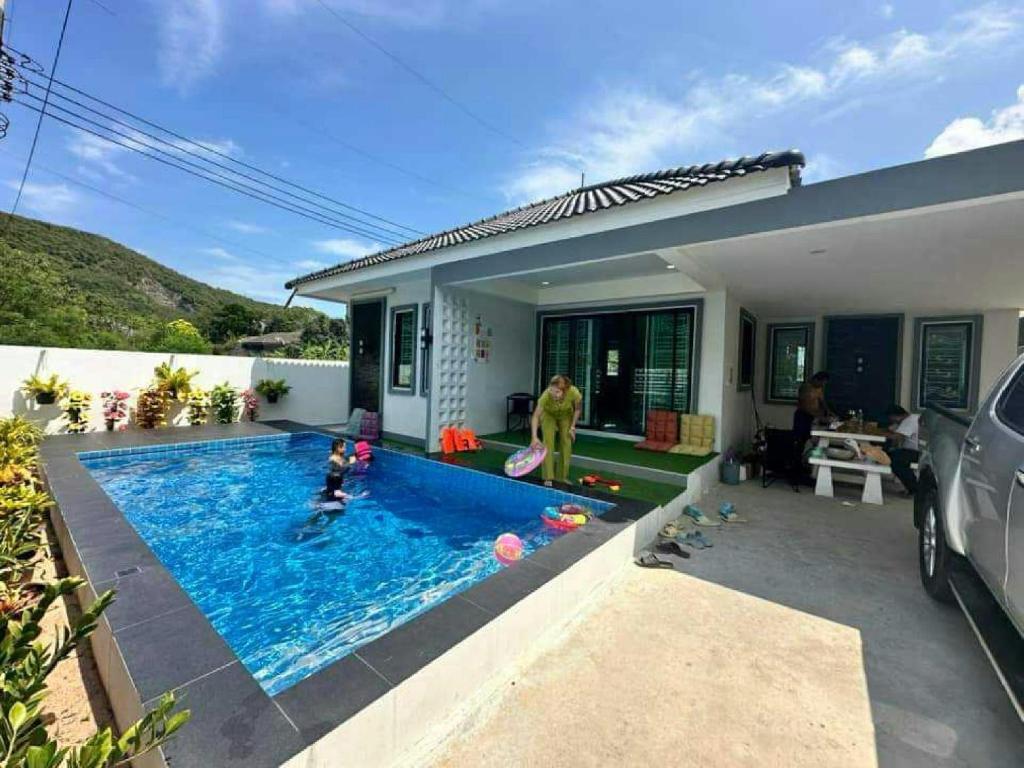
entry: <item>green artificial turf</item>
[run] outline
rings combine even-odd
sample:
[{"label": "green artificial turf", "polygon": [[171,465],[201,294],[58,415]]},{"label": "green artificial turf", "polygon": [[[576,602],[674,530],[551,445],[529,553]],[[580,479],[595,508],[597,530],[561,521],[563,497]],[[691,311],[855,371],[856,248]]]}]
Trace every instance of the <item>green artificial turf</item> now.
[{"label": "green artificial turf", "polygon": [[[700,467],[717,454],[711,454],[701,457],[636,450],[631,442],[619,439],[580,434],[577,437],[573,451],[574,456],[586,457],[687,474]],[[526,446],[529,442],[529,433],[520,431],[487,434],[480,439]]]},{"label": "green artificial turf", "polygon": [[[684,486],[629,477],[617,477],[622,484],[619,495],[660,505],[666,503],[684,491]],[[443,457],[443,461],[460,466],[489,471],[502,471],[508,454],[491,448],[475,452],[458,453]],[[575,485],[580,477],[593,471],[589,469],[570,466],[570,477]],[[530,475],[540,477],[540,468]],[[441,454],[434,454],[433,457],[440,458]]]}]

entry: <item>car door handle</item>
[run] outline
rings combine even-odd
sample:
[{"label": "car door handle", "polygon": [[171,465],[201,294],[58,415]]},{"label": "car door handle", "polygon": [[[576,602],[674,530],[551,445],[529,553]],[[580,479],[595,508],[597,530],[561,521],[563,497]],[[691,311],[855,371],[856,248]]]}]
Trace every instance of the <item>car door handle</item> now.
[{"label": "car door handle", "polygon": [[1015,470],[1015,475],[1017,483],[1023,487],[1024,487],[1024,468]]},{"label": "car door handle", "polygon": [[976,453],[980,452],[982,447],[980,442],[976,438],[972,437],[965,437],[965,445],[971,452]]}]

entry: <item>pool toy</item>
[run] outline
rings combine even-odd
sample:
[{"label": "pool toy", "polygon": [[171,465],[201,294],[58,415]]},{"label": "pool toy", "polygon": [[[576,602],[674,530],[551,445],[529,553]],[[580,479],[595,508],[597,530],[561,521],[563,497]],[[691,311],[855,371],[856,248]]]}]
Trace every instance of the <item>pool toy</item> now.
[{"label": "pool toy", "polygon": [[354,446],[354,454],[357,461],[364,462],[370,461],[373,457],[372,453],[372,449],[370,445],[367,441],[357,441]]},{"label": "pool toy", "polygon": [[573,530],[585,524],[589,520],[589,516],[585,513],[567,513],[562,510],[568,507],[583,509],[577,505],[565,504],[560,507],[546,507],[541,515],[542,522],[547,526],[556,530],[566,531]]},{"label": "pool toy", "polygon": [[512,533],[503,533],[496,540],[494,544],[494,553],[497,560],[504,565],[509,565],[521,559],[523,555],[523,544],[520,538],[516,535]]},{"label": "pool toy", "polygon": [[547,453],[547,449],[543,446],[536,448],[528,446],[512,454],[505,462],[504,469],[507,476],[517,478],[530,473],[542,463]]},{"label": "pool toy", "polygon": [[455,434],[456,436],[456,430],[452,427],[446,427],[442,429],[441,428],[439,440],[443,454],[450,454],[456,452],[457,448]]},{"label": "pool toy", "polygon": [[584,515],[589,519],[593,514],[590,509],[580,504],[572,503],[564,503],[559,507],[559,511],[563,514],[572,515]]},{"label": "pool toy", "polygon": [[458,431],[457,438],[458,449],[461,451],[477,451],[482,449],[483,447],[480,441],[476,436],[473,430],[468,428],[464,428]]},{"label": "pool toy", "polygon": [[580,483],[587,487],[592,487],[596,485],[600,485],[605,486],[610,492],[618,492],[621,488],[621,482],[611,479],[604,478],[595,474],[591,474],[580,477]]}]

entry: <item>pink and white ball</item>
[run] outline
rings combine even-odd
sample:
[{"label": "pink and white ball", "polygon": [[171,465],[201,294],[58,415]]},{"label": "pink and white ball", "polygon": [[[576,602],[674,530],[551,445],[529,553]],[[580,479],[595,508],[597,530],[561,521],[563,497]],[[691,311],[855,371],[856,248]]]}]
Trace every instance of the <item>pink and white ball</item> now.
[{"label": "pink and white ball", "polygon": [[504,565],[510,565],[523,557],[523,542],[518,536],[512,533],[504,533],[497,538],[494,544],[494,553],[497,560]]}]

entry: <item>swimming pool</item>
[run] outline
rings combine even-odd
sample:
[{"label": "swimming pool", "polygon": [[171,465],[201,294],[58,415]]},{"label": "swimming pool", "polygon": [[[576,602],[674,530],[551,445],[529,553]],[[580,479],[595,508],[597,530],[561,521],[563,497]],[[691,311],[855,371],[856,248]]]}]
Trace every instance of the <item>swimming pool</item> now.
[{"label": "swimming pool", "polygon": [[495,537],[508,530],[522,537],[527,555],[556,537],[537,518],[544,506],[573,500],[603,514],[613,505],[380,448],[366,474],[351,474],[345,489],[367,496],[350,503],[341,515],[316,514],[317,491],[322,487],[330,437],[307,433],[79,453],[80,460],[269,695],[273,695],[502,568],[491,553]]}]

